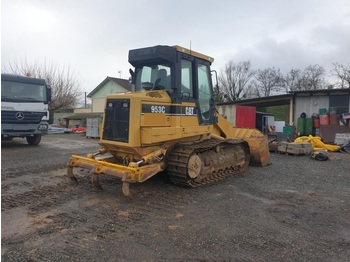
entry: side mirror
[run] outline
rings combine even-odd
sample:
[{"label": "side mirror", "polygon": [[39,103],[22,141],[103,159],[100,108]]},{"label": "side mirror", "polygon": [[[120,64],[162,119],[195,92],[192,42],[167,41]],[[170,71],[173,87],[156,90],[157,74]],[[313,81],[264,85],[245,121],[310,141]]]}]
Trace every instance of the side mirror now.
[{"label": "side mirror", "polygon": [[135,74],[133,70],[131,69],[129,69],[129,73],[130,73],[132,79],[133,79]]},{"label": "side mirror", "polygon": [[218,78],[217,71],[215,70],[211,70],[211,74],[213,74],[214,72],[216,83],[214,86],[218,86]]},{"label": "side mirror", "polygon": [[52,98],[51,87],[50,86],[46,86],[47,100],[47,102],[50,102]]}]

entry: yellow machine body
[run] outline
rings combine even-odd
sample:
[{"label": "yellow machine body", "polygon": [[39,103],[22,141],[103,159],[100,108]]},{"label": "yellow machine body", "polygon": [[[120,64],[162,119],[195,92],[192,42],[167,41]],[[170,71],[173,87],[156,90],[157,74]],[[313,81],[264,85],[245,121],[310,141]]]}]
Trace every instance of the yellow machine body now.
[{"label": "yellow machine body", "polygon": [[[135,66],[135,73],[132,71],[134,91],[125,93],[111,94],[107,96],[104,115],[100,137],[100,150],[96,153],[84,157],[73,154],[68,164],[68,176],[76,181],[73,171],[73,167],[82,167],[92,171],[92,181],[95,186],[100,188],[99,175],[106,174],[118,177],[123,181],[123,194],[129,195],[129,183],[142,182],[162,171],[167,170],[173,183],[195,187],[213,181],[244,170],[249,163],[264,166],[270,162],[267,136],[255,129],[235,128],[215,110],[209,66],[214,59],[181,47],[158,46],[150,48],[136,50],[129,52],[129,62]],[[157,74],[165,68],[168,72],[167,79],[162,86]],[[192,68],[197,67],[197,72]]]}]

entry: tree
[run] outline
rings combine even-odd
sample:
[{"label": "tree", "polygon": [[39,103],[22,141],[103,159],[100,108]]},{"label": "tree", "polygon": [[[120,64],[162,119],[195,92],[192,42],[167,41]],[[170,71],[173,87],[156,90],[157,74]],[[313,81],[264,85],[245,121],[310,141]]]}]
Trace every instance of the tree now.
[{"label": "tree", "polygon": [[304,70],[303,75],[303,89],[306,90],[313,90],[322,89],[326,87],[326,83],[324,78],[326,71],[323,66],[315,65],[310,65]]},{"label": "tree", "polygon": [[271,67],[273,68],[269,68],[262,70],[258,70],[255,75],[255,79],[254,83],[256,90],[257,95],[260,97],[266,97],[270,96],[272,91],[278,91],[281,87],[283,78],[279,68],[275,69],[277,68]]},{"label": "tree", "polygon": [[233,61],[229,61],[225,66],[223,71],[220,72],[219,81],[226,100],[231,102],[232,101],[241,100],[245,95],[249,88],[249,83],[254,75],[256,73],[252,70],[250,61],[246,61],[240,62],[235,65]]},{"label": "tree", "polygon": [[331,72],[333,76],[337,77],[337,81],[335,85],[340,88],[350,88],[350,64],[347,64],[333,63],[334,68],[333,69]]},{"label": "tree", "polygon": [[75,106],[81,93],[80,89],[81,85],[75,74],[71,71],[69,66],[62,69],[52,63],[47,64],[46,61],[43,65],[37,64],[29,64],[26,60],[21,63],[9,63],[8,66],[3,66],[1,70],[5,73],[17,74],[22,75],[27,75],[28,73],[33,77],[42,78],[46,80],[47,84],[51,86],[52,100],[49,104],[49,110],[53,110],[52,111],[63,108],[70,108]]},{"label": "tree", "polygon": [[286,92],[292,91],[293,90],[297,90],[300,85],[301,74],[301,70],[299,69],[290,69],[292,70],[288,73],[286,75],[283,80],[283,87],[284,87]]},{"label": "tree", "polygon": [[215,90],[213,90],[214,92],[214,98],[216,103],[220,103],[225,102],[225,95],[218,85],[215,85],[213,89]]},{"label": "tree", "polygon": [[304,91],[324,89],[328,86],[325,80],[325,75],[326,71],[323,66],[315,65],[310,65],[302,71],[299,69],[293,69],[285,76],[284,81],[284,86],[287,91]]}]

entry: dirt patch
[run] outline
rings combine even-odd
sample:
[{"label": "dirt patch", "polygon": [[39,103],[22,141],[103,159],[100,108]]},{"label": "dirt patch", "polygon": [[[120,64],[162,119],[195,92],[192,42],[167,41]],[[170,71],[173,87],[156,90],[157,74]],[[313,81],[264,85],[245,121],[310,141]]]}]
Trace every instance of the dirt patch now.
[{"label": "dirt patch", "polygon": [[164,175],[160,174],[144,183],[130,185],[132,198],[126,198],[121,194],[121,181],[109,176],[101,176],[102,191],[91,186],[89,172],[77,170],[78,183],[71,181],[66,175],[65,165],[71,154],[88,154],[98,149],[97,142],[80,138],[79,143],[69,137],[45,137],[39,147],[2,146],[2,261],[9,261],[347,261],[350,256],[350,206],[349,202],[350,188],[350,155],[336,154],[335,160],[322,162],[316,161],[306,156],[295,157],[277,154],[272,155],[272,165],[263,168],[251,167],[242,175],[231,177],[211,185],[194,189],[183,188],[171,184]]}]

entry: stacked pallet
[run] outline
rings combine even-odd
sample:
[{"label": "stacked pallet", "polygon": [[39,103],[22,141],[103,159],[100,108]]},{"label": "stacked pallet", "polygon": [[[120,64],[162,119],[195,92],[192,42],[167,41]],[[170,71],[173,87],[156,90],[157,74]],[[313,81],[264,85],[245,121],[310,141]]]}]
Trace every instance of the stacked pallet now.
[{"label": "stacked pallet", "polygon": [[281,142],[281,143],[278,147],[278,152],[281,153],[289,154],[294,155],[310,155],[313,151],[312,144],[310,143],[295,143]]}]

